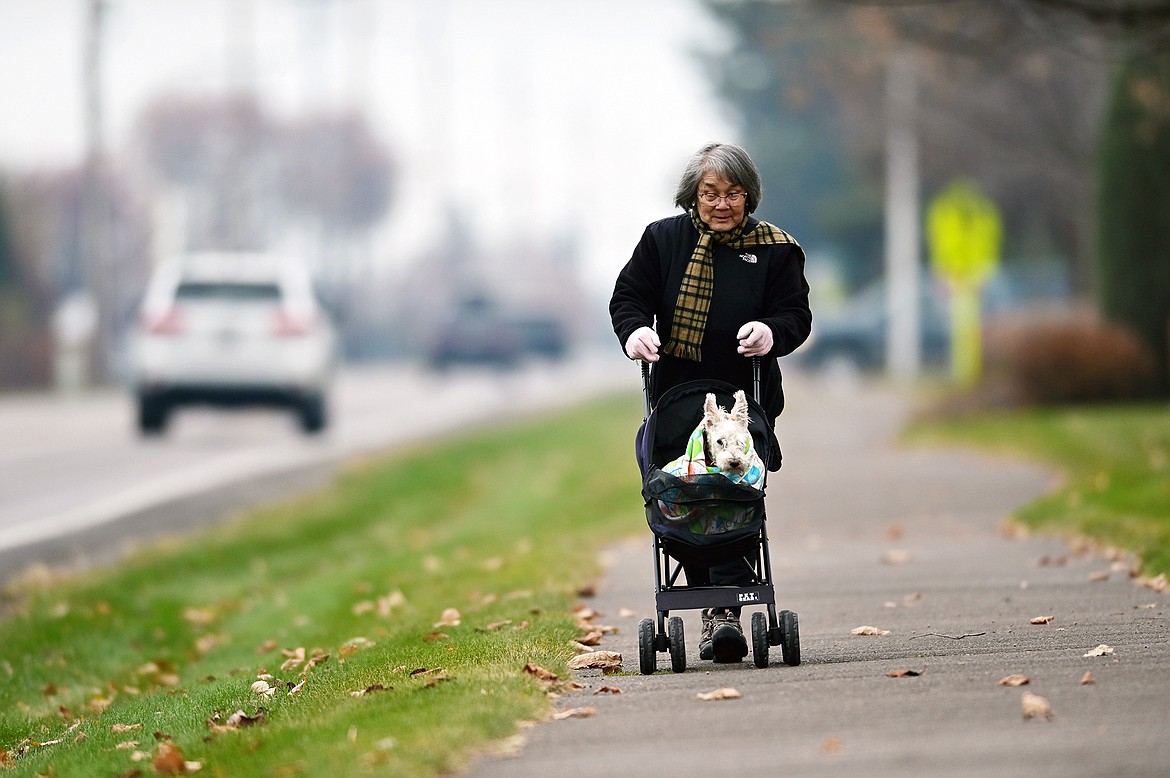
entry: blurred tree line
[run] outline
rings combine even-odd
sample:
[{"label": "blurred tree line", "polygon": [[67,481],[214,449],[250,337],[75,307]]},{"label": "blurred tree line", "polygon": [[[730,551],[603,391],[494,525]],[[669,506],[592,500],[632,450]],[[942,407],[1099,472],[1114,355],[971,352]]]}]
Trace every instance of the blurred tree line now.
[{"label": "blurred tree line", "polygon": [[[130,324],[150,270],[160,252],[192,250],[277,250],[296,232],[333,263],[339,263],[337,245],[372,228],[389,208],[397,169],[389,153],[373,135],[363,118],[355,114],[331,114],[279,119],[267,113],[255,98],[240,95],[215,97],[161,97],[144,111],[124,148],[69,169],[0,176],[0,387],[48,385],[52,379],[52,319],[61,301],[78,292],[89,292],[108,328],[122,334]],[[90,369],[100,380],[114,378],[116,353],[96,353]],[[88,236],[85,229],[96,222],[101,228]]]},{"label": "blurred tree line", "polygon": [[716,94],[739,120],[741,136],[761,168],[767,194],[758,215],[787,228],[807,246],[835,257],[847,284],[854,289],[882,273],[887,68],[894,54],[911,51],[916,59],[919,163],[922,196],[927,200],[958,175],[975,178],[1004,214],[1005,265],[1021,269],[1056,258],[1068,268],[1075,291],[1096,297],[1101,313],[1134,331],[1157,361],[1161,392],[1170,392],[1170,48],[1170,0],[703,0],[732,36],[731,51],[705,59]]}]

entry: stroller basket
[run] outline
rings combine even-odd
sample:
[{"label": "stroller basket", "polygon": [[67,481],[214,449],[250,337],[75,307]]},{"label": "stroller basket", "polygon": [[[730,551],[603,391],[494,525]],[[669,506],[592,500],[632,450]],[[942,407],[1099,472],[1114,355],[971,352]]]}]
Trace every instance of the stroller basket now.
[{"label": "stroller basket", "polygon": [[643,488],[648,525],[657,534],[695,545],[704,545],[725,540],[728,533],[755,534],[764,518],[764,492],[753,487],[732,482],[720,474],[702,474],[680,477],[653,467],[644,481]]}]

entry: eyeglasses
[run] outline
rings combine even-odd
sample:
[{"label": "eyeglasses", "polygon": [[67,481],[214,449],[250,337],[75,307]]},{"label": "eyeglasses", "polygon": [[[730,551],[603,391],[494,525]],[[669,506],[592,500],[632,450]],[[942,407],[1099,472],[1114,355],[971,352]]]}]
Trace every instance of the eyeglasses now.
[{"label": "eyeglasses", "polygon": [[746,198],[746,193],[742,192],[732,192],[726,195],[719,195],[712,192],[703,192],[698,195],[698,199],[708,206],[712,206],[716,204],[721,200],[726,202],[728,206],[734,207],[740,204]]}]

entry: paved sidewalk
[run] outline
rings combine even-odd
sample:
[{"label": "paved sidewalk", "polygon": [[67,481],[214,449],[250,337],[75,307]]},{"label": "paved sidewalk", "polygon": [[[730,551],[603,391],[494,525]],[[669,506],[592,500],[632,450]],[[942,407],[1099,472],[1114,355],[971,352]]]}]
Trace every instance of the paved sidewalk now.
[{"label": "paved sidewalk", "polygon": [[[697,659],[698,612],[684,612],[689,657],[687,673],[672,674],[667,654],[659,654],[659,674],[638,675],[636,622],[654,611],[650,537],[612,548],[599,595],[586,603],[605,615],[596,621],[621,628],[601,648],[622,652],[626,676],[579,675],[586,688],[557,700],[557,708],[594,707],[596,716],[551,721],[526,730],[518,756],[482,758],[469,771],[474,778],[504,777],[783,775],[852,776],[1166,776],[1170,767],[1170,598],[1135,585],[1121,572],[1099,580],[1111,563],[1098,555],[1074,556],[1054,538],[1011,539],[1000,530],[1003,517],[1054,485],[1054,474],[1015,462],[970,453],[900,448],[893,440],[908,411],[899,396],[867,386],[791,382],[788,408],[778,430],[786,465],[768,484],[768,515],[779,606],[799,613],[803,662],[798,668],[781,665],[779,647],[771,648],[771,667],[714,665]],[[1050,702],[1053,718],[1023,718],[1020,698],[1029,691]],[[724,687],[736,688],[742,699],[702,702],[695,695]],[[1031,683],[1017,688],[998,684],[1009,674],[1026,674]],[[860,625],[890,630],[886,636],[852,636]],[[1084,657],[1101,643],[1113,648],[1111,656]],[[897,670],[916,670],[918,676],[890,677]],[[1047,625],[1029,623],[1041,615],[1054,617]],[[603,686],[620,688],[621,694],[598,693]]]}]

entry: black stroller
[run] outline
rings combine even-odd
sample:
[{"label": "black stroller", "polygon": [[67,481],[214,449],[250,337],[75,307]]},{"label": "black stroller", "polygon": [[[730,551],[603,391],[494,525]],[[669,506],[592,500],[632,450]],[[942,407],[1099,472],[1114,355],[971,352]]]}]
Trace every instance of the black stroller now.
[{"label": "black stroller", "polygon": [[[673,672],[680,673],[686,670],[686,652],[682,617],[669,615],[670,611],[760,605],[767,610],[752,612],[750,629],[754,664],[760,668],[768,666],[769,646],[780,645],[784,663],[793,666],[801,663],[797,614],[784,609],[777,613],[767,537],[763,489],[732,481],[717,473],[679,478],[661,469],[683,452],[691,435],[702,418],[706,393],[714,393],[720,406],[731,408],[736,387],[721,381],[691,381],[672,388],[660,397],[657,407],[651,408],[648,364],[642,363],[646,416],[637,442],[647,520],[653,535],[657,620],[646,618],[639,623],[639,662],[641,674],[652,674],[657,670],[656,652],[669,652]],[[760,401],[760,359],[753,358],[753,393],[748,399],[750,432],[757,452],[770,471],[779,468],[780,450]],[[751,569],[751,583],[741,586],[683,585],[678,580],[685,564],[711,566],[741,560]]]}]

